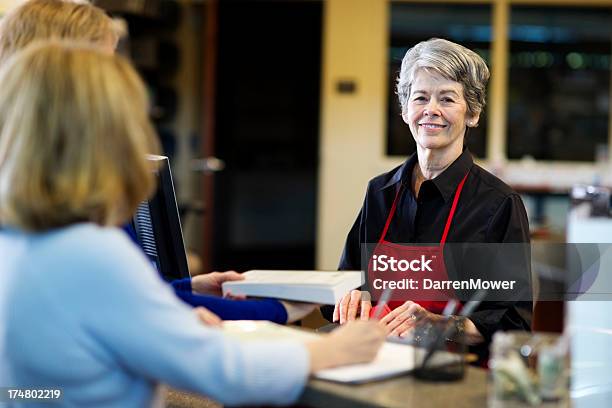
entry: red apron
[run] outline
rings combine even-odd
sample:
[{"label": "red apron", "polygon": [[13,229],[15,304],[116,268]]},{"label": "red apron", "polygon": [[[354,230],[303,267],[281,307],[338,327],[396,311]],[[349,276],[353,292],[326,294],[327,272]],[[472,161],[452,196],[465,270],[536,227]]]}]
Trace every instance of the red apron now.
[{"label": "red apron", "polygon": [[[448,299],[455,297],[452,289],[438,289],[432,288],[435,281],[448,281],[448,276],[444,260],[443,250],[452,222],[459,198],[468,174],[466,174],[457,188],[440,243],[436,246],[412,246],[393,243],[385,240],[390,223],[395,213],[398,200],[404,188],[402,183],[396,194],[384,227],[378,242],[370,258],[368,268],[368,283],[374,299],[379,299],[384,289],[384,282],[403,282],[405,286],[394,289],[389,305],[382,313],[383,315],[401,305],[408,300],[412,300],[431,312],[440,314],[444,308]],[[375,313],[373,308],[371,316]],[[424,283],[428,283],[428,288]]]}]

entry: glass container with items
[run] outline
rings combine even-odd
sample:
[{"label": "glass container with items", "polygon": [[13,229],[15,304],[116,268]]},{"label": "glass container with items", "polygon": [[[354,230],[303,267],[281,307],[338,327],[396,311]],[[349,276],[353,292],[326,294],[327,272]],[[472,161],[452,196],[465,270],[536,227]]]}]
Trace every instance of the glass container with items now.
[{"label": "glass container with items", "polygon": [[495,333],[491,347],[489,401],[489,407],[511,407],[538,406],[564,407],[569,405],[569,367],[568,338],[560,335],[549,333],[532,333],[513,331]]}]

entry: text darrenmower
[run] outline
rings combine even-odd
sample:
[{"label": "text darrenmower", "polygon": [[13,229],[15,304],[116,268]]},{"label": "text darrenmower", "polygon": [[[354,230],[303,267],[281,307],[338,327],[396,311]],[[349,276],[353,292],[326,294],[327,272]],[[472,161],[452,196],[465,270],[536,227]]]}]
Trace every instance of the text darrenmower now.
[{"label": "text darrenmower", "polygon": [[[491,290],[513,290],[516,280],[484,280],[480,279],[458,280],[453,281],[447,280],[442,280],[422,279],[422,289],[447,290],[451,289],[456,290],[476,290],[480,289]],[[399,280],[391,280],[375,279],[373,283],[375,289],[421,289],[421,282],[415,279],[406,278]]]}]

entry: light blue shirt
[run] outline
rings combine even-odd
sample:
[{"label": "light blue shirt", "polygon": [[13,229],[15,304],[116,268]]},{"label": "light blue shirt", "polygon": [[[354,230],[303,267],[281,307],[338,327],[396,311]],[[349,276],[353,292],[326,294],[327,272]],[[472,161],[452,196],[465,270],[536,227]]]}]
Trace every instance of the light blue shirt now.
[{"label": "light blue shirt", "polygon": [[148,407],[153,401],[157,382],[206,395],[224,404],[287,404],[295,401],[304,387],[309,371],[308,355],[304,345],[295,342],[239,343],[227,338],[218,330],[203,326],[190,308],[177,299],[169,286],[162,281],[142,254],[119,229],[80,224],[41,234],[29,234],[13,230],[0,230],[0,384],[22,387],[58,387],[64,389],[63,405],[95,407]]}]

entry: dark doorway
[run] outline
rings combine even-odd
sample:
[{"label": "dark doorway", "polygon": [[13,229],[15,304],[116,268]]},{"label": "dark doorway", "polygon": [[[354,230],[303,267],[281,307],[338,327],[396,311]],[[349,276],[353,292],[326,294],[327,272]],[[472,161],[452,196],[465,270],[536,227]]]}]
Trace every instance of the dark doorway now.
[{"label": "dark doorway", "polygon": [[243,1],[219,1],[216,127],[216,155],[226,162],[226,169],[215,176],[215,217],[212,267],[217,270],[233,269],[242,270],[257,268],[310,269],[314,267],[314,248],[316,216],[321,56],[322,1]]}]

